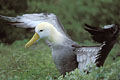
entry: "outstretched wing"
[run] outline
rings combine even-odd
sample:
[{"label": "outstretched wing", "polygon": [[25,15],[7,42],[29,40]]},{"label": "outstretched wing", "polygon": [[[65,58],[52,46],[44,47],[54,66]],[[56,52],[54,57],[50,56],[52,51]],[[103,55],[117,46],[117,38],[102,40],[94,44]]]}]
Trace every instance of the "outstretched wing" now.
[{"label": "outstretched wing", "polygon": [[25,14],[21,16],[13,17],[11,17],[0,15],[0,18],[5,20],[9,21],[9,23],[16,26],[16,27],[29,28],[35,28],[36,26],[37,25],[41,23],[42,22],[48,22],[52,24],[52,26],[53,24],[55,28],[60,32],[67,36],[68,36],[63,26],[58,18],[55,14],[51,13],[50,14],[46,13],[41,13],[37,14],[39,13],[35,13],[33,14]]},{"label": "outstretched wing", "polygon": [[97,55],[98,56],[100,55],[98,54],[101,49],[102,45],[101,47],[97,46],[99,47],[95,46],[97,47],[92,46],[88,47],[88,46],[84,47],[78,48],[74,51],[77,51],[75,52],[77,56],[78,68],[81,70],[85,69],[84,70],[88,67],[87,66],[91,65],[89,64],[94,64],[97,59]]},{"label": "outstretched wing", "polygon": [[[120,30],[118,25],[111,25],[111,27],[103,29],[100,29],[89,27],[88,32],[90,31],[91,34],[96,37],[96,40],[95,41],[99,42],[103,42],[101,46],[88,46],[84,47],[76,46],[75,45],[72,47],[75,47],[75,51],[77,52],[75,52],[77,56],[77,61],[79,65],[78,64],[78,68],[81,69],[79,70],[86,69],[86,66],[92,64],[96,64],[97,67],[103,66],[104,63],[109,53],[113,47],[116,42],[116,41],[119,36]],[[99,41],[99,37],[104,38],[102,41]],[[98,34],[94,34],[94,32],[97,33],[99,33],[99,35]],[[106,34],[107,36],[107,32],[109,36],[110,34],[110,36],[107,37]],[[100,34],[102,36],[99,36]]]},{"label": "outstretched wing", "polygon": [[115,27],[118,25],[113,24],[104,26],[104,28],[98,27],[88,26],[90,25],[84,24],[86,25],[85,30],[89,32],[90,33],[93,40],[99,42],[99,43],[103,43],[105,41],[109,41],[109,39],[111,39],[114,33],[117,28]]}]

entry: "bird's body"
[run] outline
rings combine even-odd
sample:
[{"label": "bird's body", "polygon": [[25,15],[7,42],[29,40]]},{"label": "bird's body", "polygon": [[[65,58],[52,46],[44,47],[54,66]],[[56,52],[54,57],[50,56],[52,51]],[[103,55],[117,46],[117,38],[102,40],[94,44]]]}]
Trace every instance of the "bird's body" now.
[{"label": "bird's body", "polygon": [[[44,38],[50,42],[51,46],[53,59],[56,66],[60,73],[64,75],[67,73],[65,72],[69,72],[77,68],[79,68],[81,70],[85,70],[87,65],[96,63],[98,67],[99,66],[102,66],[108,54],[112,48],[118,36],[119,31],[119,27],[117,25],[113,25],[110,29],[111,30],[107,30],[108,31],[112,31],[108,33],[110,34],[109,35],[107,39],[102,39],[102,45],[98,46],[90,46],[90,47],[88,46],[84,47],[80,46],[75,42],[69,38],[65,35],[60,32],[51,24],[46,22],[43,22],[38,25],[37,26],[35,29],[36,34],[41,38]],[[106,32],[106,30],[104,31],[104,29],[99,29],[96,33],[102,32],[100,31],[102,30],[103,33],[99,34],[102,35],[99,37],[104,37]],[[36,36],[32,36],[34,37],[26,44],[26,47],[28,47],[32,45],[33,44],[29,45],[29,44],[34,42],[36,41],[33,41]],[[88,28],[85,29],[89,31],[89,30]],[[93,34],[91,34],[94,36],[97,36]],[[40,39],[38,37],[36,38]],[[104,50],[106,49],[107,51]],[[96,40],[97,42],[97,39]],[[104,53],[105,52],[107,53]],[[100,56],[101,55],[103,56]]]},{"label": "bird's body", "polygon": [[[53,60],[57,68],[61,74],[65,75],[66,72],[69,72],[73,70],[78,67],[78,66],[77,62],[78,63],[76,59],[76,56],[73,50],[75,49],[71,46],[74,44],[77,45],[77,43],[76,43],[66,36],[60,32],[55,28],[54,27],[54,26],[46,22],[44,22],[40,24],[35,28],[35,30],[38,34],[40,37],[40,38],[44,38],[48,41],[49,41],[51,45],[50,48],[51,46]],[[43,30],[41,33],[40,30]]]},{"label": "bird's body", "polygon": [[73,51],[73,48],[69,46],[71,45],[66,46],[68,45],[54,45],[56,46],[52,46],[52,56],[55,64],[57,68],[61,74],[65,75],[66,72],[69,72],[77,68],[78,66],[78,62],[76,60],[76,56]]},{"label": "bird's body", "polygon": [[[48,15],[40,14],[41,15],[35,14],[37,15],[32,15],[32,17],[35,16],[35,17],[37,16],[38,17],[34,19],[40,20],[39,22],[37,21],[31,21],[32,27],[32,25],[36,25],[35,30],[35,34],[32,38],[26,45],[25,47],[27,48],[31,46],[31,45],[37,41],[38,41],[39,38],[43,38],[48,41],[48,45],[50,45],[52,52],[52,56],[55,64],[60,73],[64,75],[67,73],[65,72],[69,72],[77,68],[78,68],[81,70],[85,70],[87,65],[94,64],[99,67],[99,66],[103,66],[105,60],[107,56],[111,50],[117,39],[119,34],[119,26],[115,25],[111,25],[110,27],[101,28],[97,28],[86,25],[88,27],[84,28],[92,35],[93,40],[98,42],[102,44],[98,46],[81,46],[75,42],[68,36],[59,20],[58,19],[55,15],[47,14]],[[13,24],[18,26],[25,24],[29,25],[31,24],[27,22],[26,23],[26,18],[28,18],[27,20],[30,21],[28,19],[32,19],[27,17],[30,15],[25,15],[18,18],[19,17],[14,18],[3,16],[1,16],[2,18],[6,20],[10,20],[13,22],[14,22]],[[19,22],[20,23],[17,23],[15,22]],[[40,17],[40,19],[37,18]],[[42,17],[40,16],[43,15]],[[24,20],[25,18],[25,22]]]}]

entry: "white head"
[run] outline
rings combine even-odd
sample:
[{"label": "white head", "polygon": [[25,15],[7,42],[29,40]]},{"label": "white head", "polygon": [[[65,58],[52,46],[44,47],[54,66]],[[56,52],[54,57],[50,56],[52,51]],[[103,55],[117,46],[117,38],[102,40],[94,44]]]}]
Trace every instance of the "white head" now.
[{"label": "white head", "polygon": [[24,46],[27,48],[29,47],[34,43],[40,38],[44,38],[52,42],[57,42],[58,43],[62,41],[63,39],[62,40],[63,36],[60,32],[57,31],[55,27],[51,24],[46,22],[41,22],[43,23],[38,24],[35,29],[35,33],[31,40]]},{"label": "white head", "polygon": [[46,38],[50,36],[54,28],[52,24],[51,26],[51,24],[46,22],[41,22],[43,23],[38,24],[35,29],[35,31],[39,36],[41,38]]}]

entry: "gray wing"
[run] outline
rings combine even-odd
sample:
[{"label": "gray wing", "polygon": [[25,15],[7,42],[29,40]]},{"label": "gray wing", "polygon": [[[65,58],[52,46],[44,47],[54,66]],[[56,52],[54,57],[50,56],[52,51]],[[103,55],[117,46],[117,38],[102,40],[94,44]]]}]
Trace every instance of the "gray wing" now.
[{"label": "gray wing", "polygon": [[80,70],[86,69],[88,65],[89,66],[91,65],[89,64],[94,64],[97,59],[98,55],[99,57],[99,52],[101,49],[103,45],[101,46],[96,47],[98,46],[93,47],[95,46],[91,47],[93,46],[87,47],[89,46],[77,48],[75,54],[76,52],[77,57],[78,67]]},{"label": "gray wing", "polygon": [[17,26],[15,27],[29,28],[35,28],[36,26],[37,25],[41,23],[42,22],[48,22],[52,24],[52,26],[53,24],[55,28],[60,32],[67,36],[68,36],[65,30],[64,29],[64,28],[60,21],[56,15],[52,13],[49,14],[45,13],[41,13],[37,14],[39,13],[36,13],[32,14],[25,14],[21,16],[13,17],[11,17],[0,15],[0,18],[8,21],[13,25]]}]

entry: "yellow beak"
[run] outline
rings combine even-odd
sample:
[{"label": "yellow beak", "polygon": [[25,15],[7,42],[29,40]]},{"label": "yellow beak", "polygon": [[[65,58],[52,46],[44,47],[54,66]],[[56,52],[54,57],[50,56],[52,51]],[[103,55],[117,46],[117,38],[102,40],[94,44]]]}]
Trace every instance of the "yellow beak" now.
[{"label": "yellow beak", "polygon": [[32,44],[33,44],[40,38],[38,34],[39,33],[35,33],[29,42],[27,42],[27,45],[26,43],[25,48],[30,48],[28,47],[32,46]]}]

